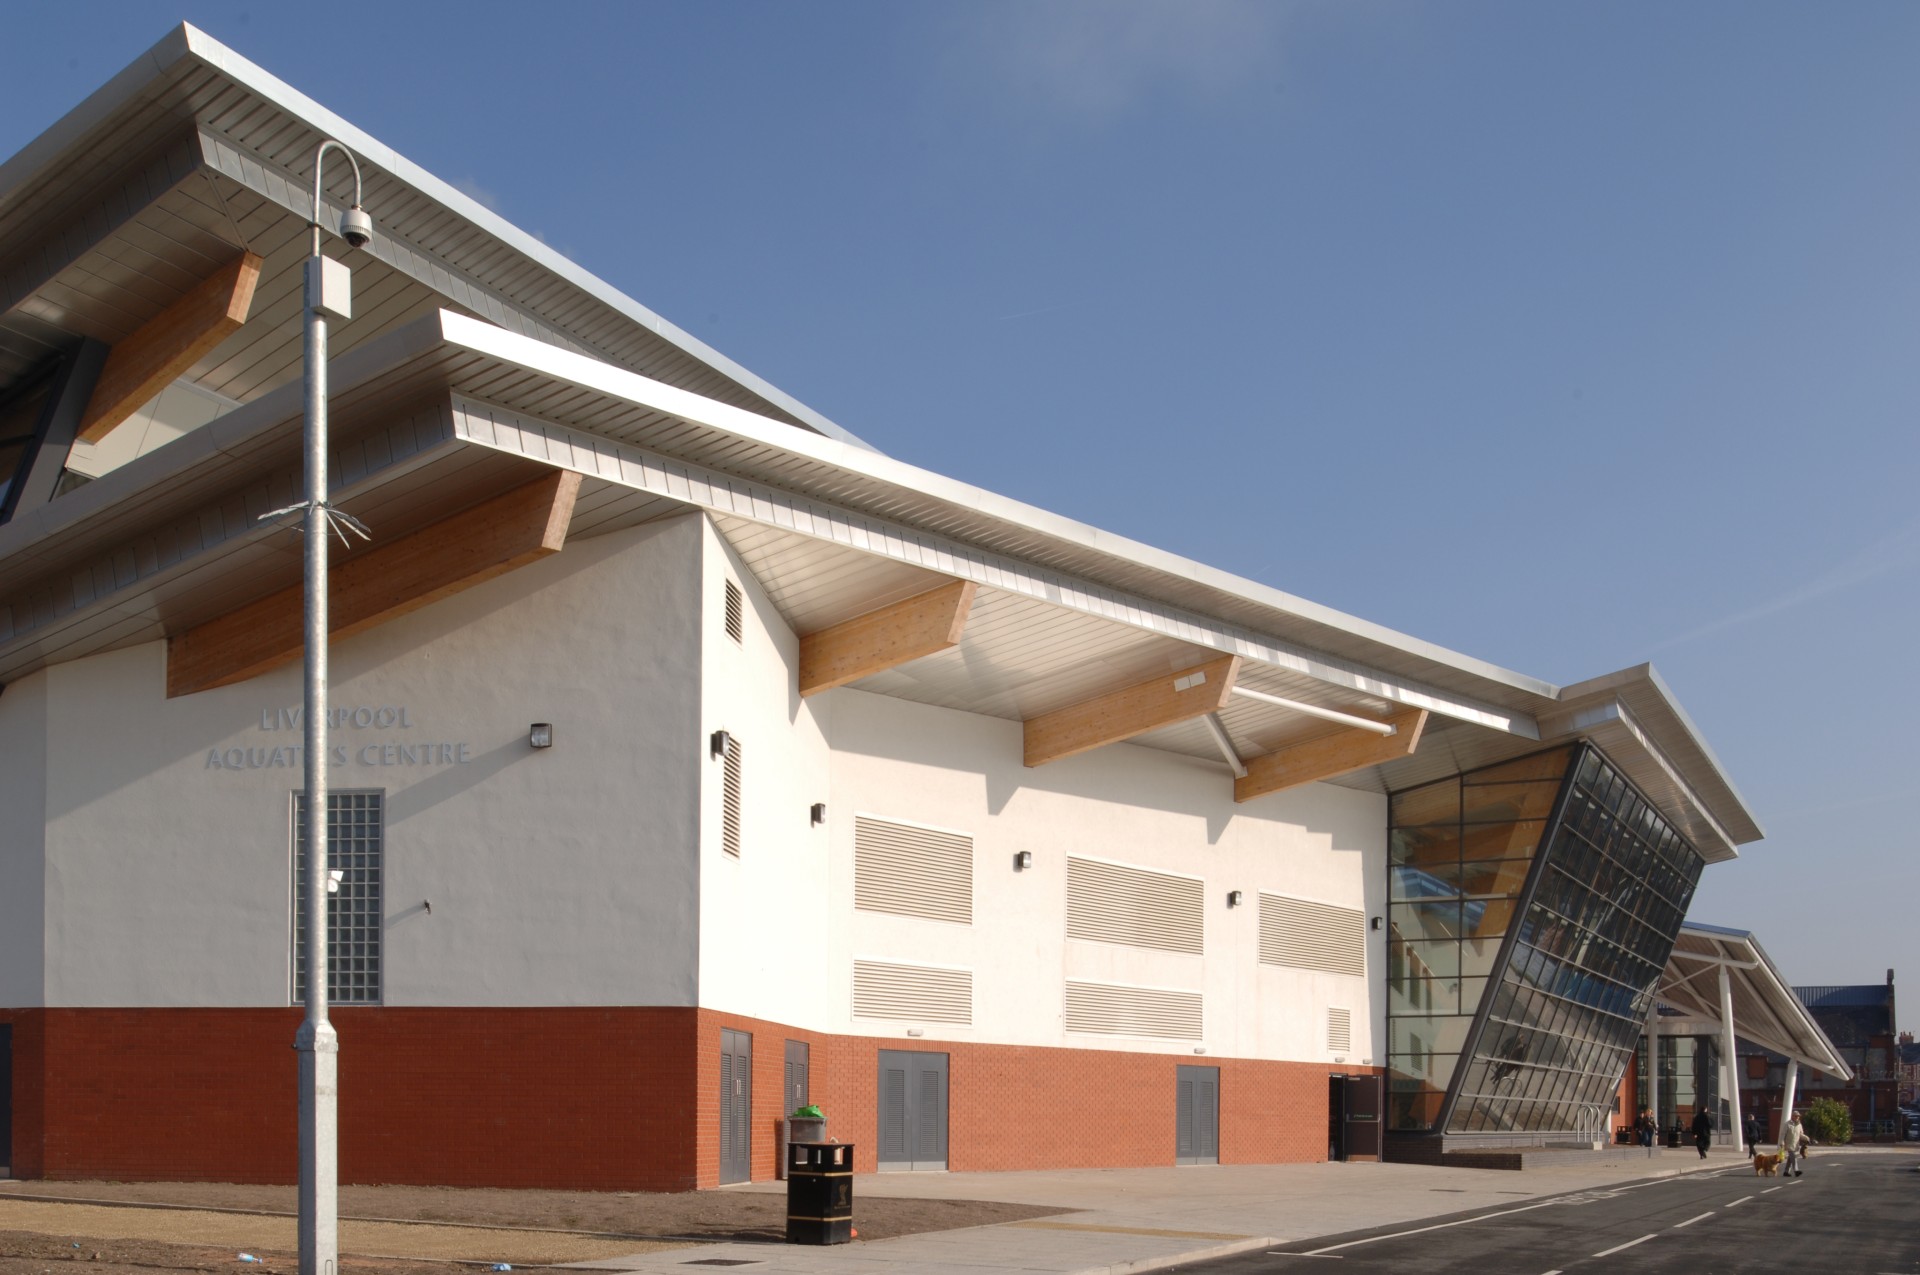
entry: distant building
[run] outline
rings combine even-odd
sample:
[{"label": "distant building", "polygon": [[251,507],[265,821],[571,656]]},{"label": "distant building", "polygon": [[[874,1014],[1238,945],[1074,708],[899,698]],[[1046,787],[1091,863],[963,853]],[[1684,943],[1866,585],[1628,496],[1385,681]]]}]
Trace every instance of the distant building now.
[{"label": "distant building", "polygon": [[[1899,1107],[1914,1092],[1906,1068],[1920,1063],[1920,1057],[1909,1064],[1896,1034],[1895,971],[1889,970],[1884,984],[1797,986],[1792,990],[1852,1069],[1851,1078],[1808,1071],[1800,1080],[1796,1106],[1824,1097],[1842,1102],[1852,1113],[1858,1138],[1895,1136]],[[1743,1108],[1755,1103],[1773,1115],[1775,1129],[1784,1086],[1784,1057],[1743,1040],[1740,1049]]]}]

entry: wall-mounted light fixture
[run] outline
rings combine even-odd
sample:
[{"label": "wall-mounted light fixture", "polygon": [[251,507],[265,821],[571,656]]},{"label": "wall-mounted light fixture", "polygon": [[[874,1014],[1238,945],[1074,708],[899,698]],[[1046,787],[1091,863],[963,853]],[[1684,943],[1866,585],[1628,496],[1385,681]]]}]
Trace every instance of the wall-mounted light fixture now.
[{"label": "wall-mounted light fixture", "polygon": [[814,802],[810,808],[810,825],[817,826],[824,824],[826,820],[826,804],[822,802]]},{"label": "wall-mounted light fixture", "polygon": [[432,906],[430,900],[423,900],[423,908],[426,915],[432,915]]},{"label": "wall-mounted light fixture", "polygon": [[1227,897],[1227,904],[1230,908],[1240,906],[1243,901],[1243,892],[1239,890],[1233,890],[1228,892]]},{"label": "wall-mounted light fixture", "polygon": [[907,1036],[912,1037],[920,1037],[924,1036],[924,1029],[920,1028],[909,1028],[906,1032]]},{"label": "wall-mounted light fixture", "polygon": [[1375,916],[1370,919],[1370,930],[1378,931],[1383,928],[1383,918],[1379,916]]},{"label": "wall-mounted light fixture", "polygon": [[1033,860],[1031,852],[1023,850],[1015,853],[1013,857],[1013,866],[1017,872],[1031,868]]},{"label": "wall-mounted light fixture", "polygon": [[1208,1049],[1204,1046],[1197,1046],[1193,1048],[1193,1053],[1197,1055],[1205,1055]]},{"label": "wall-mounted light fixture", "polygon": [[531,747],[536,750],[550,748],[553,744],[553,724],[542,722],[530,724],[528,741]]},{"label": "wall-mounted light fixture", "polygon": [[725,730],[715,730],[710,737],[710,757],[715,760],[725,755],[731,742],[730,734]]}]

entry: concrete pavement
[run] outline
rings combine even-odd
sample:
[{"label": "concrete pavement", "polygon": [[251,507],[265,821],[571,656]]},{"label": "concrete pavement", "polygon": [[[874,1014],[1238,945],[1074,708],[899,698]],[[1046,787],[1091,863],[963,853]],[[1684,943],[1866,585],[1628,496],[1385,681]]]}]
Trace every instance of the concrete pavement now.
[{"label": "concrete pavement", "polygon": [[[1503,1205],[1645,1179],[1745,1164],[1731,1149],[1717,1149],[1704,1161],[1690,1148],[1646,1153],[1593,1165],[1557,1165],[1512,1172],[1358,1163],[976,1173],[860,1175],[854,1181],[854,1226],[858,1228],[861,1198],[896,1197],[994,1200],[1058,1206],[1072,1211],[1053,1217],[829,1247],[727,1243],[578,1264],[584,1269],[683,1274],[723,1266],[763,1275],[817,1275],[821,1273],[959,1275],[1019,1272],[1025,1275],[1129,1275],[1295,1241]],[[784,1192],[785,1183],[754,1183],[724,1190]]]}]

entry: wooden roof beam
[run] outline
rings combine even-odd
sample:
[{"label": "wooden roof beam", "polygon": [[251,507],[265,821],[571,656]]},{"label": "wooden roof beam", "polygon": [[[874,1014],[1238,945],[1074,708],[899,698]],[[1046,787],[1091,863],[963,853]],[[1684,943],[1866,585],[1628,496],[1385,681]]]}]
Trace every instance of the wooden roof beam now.
[{"label": "wooden roof beam", "polygon": [[[351,556],[331,568],[329,609],[330,635],[338,639],[366,630],[561,550],[582,476],[560,470],[394,541]],[[304,637],[304,588],[298,585],[279,591],[168,639],[167,696],[174,697],[243,681],[302,657]]]},{"label": "wooden roof beam", "polygon": [[1241,803],[1274,792],[1330,778],[1409,755],[1415,752],[1428,717],[1427,709],[1410,709],[1385,719],[1395,730],[1384,736],[1366,729],[1352,728],[1281,747],[1269,753],[1245,760],[1247,775],[1235,779],[1234,800]]},{"label": "wooden roof beam", "polygon": [[207,278],[111,348],[75,437],[79,441],[98,442],[246,322],[262,267],[262,257],[244,251],[228,265]]},{"label": "wooden roof beam", "polygon": [[1238,656],[1223,656],[1180,671],[1170,672],[1025,721],[1024,726],[1024,765],[1034,767],[1218,711],[1228,699],[1241,661]]},{"label": "wooden roof beam", "polygon": [[805,698],[906,663],[958,645],[978,587],[974,582],[956,580],[923,593],[885,606],[801,638],[799,658],[799,694]]}]

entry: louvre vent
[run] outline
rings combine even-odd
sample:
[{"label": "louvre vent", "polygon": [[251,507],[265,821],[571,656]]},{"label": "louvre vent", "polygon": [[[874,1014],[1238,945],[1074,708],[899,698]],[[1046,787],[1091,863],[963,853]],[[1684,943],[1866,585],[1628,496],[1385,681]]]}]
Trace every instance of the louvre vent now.
[{"label": "louvre vent", "polygon": [[1330,1007],[1327,1012],[1327,1049],[1337,1054],[1345,1054],[1351,1052],[1351,1009]]},{"label": "louvre vent", "polygon": [[741,855],[741,819],[742,747],[737,738],[728,735],[724,757],[723,774],[722,847],[727,855],[737,858]]},{"label": "louvre vent", "polygon": [[853,974],[853,1011],[854,1017],[934,1022],[971,1026],[972,976],[971,970],[917,966],[855,959]]},{"label": "louvre vent", "polygon": [[972,922],[973,874],[973,841],[965,835],[858,815],[855,820],[855,908],[964,924]]},{"label": "louvre vent", "polygon": [[743,595],[739,586],[729,579],[724,585],[724,623],[727,636],[735,642],[740,643],[743,639]]},{"label": "louvre vent", "polygon": [[1260,963],[1359,977],[1365,976],[1365,923],[1364,912],[1262,893],[1260,897]]},{"label": "louvre vent", "polygon": [[1202,883],[1199,879],[1089,859],[1068,856],[1067,936],[1071,939],[1121,944],[1196,955],[1203,953]]},{"label": "louvre vent", "polygon": [[1203,1039],[1203,1002],[1202,993],[1068,980],[1065,985],[1065,1027],[1068,1032],[1191,1040]]}]

